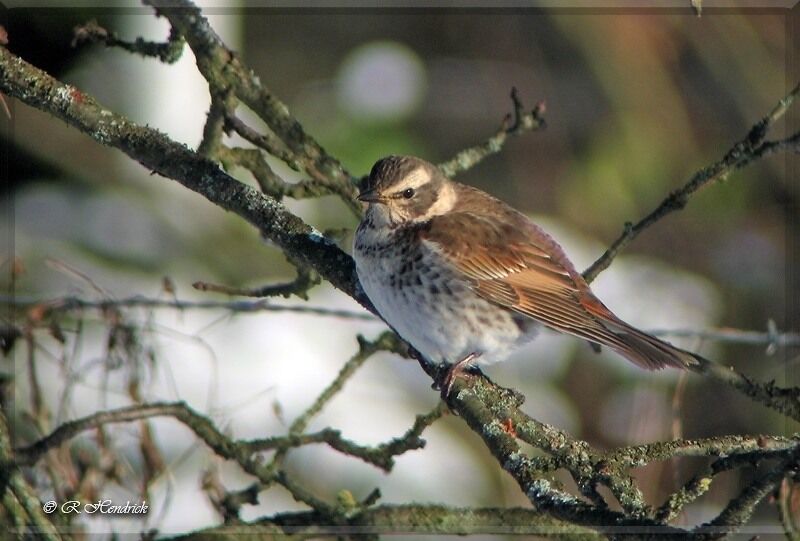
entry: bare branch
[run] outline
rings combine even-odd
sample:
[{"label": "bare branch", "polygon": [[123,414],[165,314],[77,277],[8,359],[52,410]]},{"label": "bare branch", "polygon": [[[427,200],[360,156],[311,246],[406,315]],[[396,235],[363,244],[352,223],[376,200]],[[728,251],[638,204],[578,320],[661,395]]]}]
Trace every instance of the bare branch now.
[{"label": "bare branch", "polygon": [[258,439],[241,442],[251,452],[259,452],[273,450],[284,452],[292,448],[318,443],[323,443],[344,454],[359,458],[386,471],[390,471],[394,465],[390,457],[372,447],[362,446],[342,437],[341,432],[330,428],[326,428],[318,432],[310,433],[290,433],[289,435]]},{"label": "bare branch", "polygon": [[779,484],[789,471],[797,468],[797,463],[800,452],[795,451],[770,470],[759,476],[725,507],[716,518],[706,525],[701,526],[697,529],[711,529],[717,527],[724,527],[724,533],[732,533],[749,520],[757,504]]},{"label": "bare branch", "polygon": [[766,346],[769,354],[780,348],[790,348],[800,346],[800,334],[789,332],[779,332],[773,322],[769,322],[767,332],[763,332],[730,328],[723,328],[702,330],[688,329],[651,329],[646,332],[658,336],[693,338],[718,342],[758,346]]},{"label": "bare branch", "polygon": [[260,189],[265,193],[279,200],[289,192],[290,184],[277,175],[267,162],[259,149],[219,146],[216,152],[216,156],[226,171],[230,172],[237,166],[247,169],[257,181]]},{"label": "bare branch", "polygon": [[320,277],[314,270],[309,267],[302,264],[296,264],[297,274],[296,279],[290,282],[282,284],[274,284],[252,289],[243,289],[222,285],[213,284],[200,281],[193,283],[194,288],[201,291],[212,291],[232,295],[236,295],[252,297],[269,297],[282,296],[286,298],[295,295],[305,300],[308,300],[308,290],[320,283]]},{"label": "bare branch", "polygon": [[324,443],[336,450],[346,455],[358,458],[385,471],[391,471],[394,465],[393,457],[404,453],[408,451],[424,447],[425,441],[420,438],[421,432],[443,414],[445,409],[441,404],[430,413],[426,415],[420,415],[406,434],[387,443],[372,447],[359,445],[343,437],[338,430],[327,428],[315,433],[307,433],[291,432],[286,436],[280,436],[246,441],[241,443],[250,453],[271,450],[277,450],[283,453],[292,448],[315,443]]},{"label": "bare branch", "polygon": [[118,409],[99,412],[93,415],[61,424],[57,429],[47,436],[27,447],[15,450],[15,463],[22,465],[30,465],[35,463],[43,454],[67,441],[83,431],[100,427],[107,424],[133,421],[160,416],[171,416],[186,424],[213,449],[226,458],[237,458],[232,442],[215,428],[207,418],[197,413],[184,402],[160,402],[146,405],[136,405]]},{"label": "bare branch", "polygon": [[432,411],[427,414],[417,416],[413,425],[404,435],[378,447],[381,453],[391,456],[395,456],[403,453],[407,451],[423,447],[425,442],[420,437],[424,430],[443,415],[447,410],[444,403],[440,402]]},{"label": "bare branch", "polygon": [[280,159],[295,171],[301,171],[301,165],[293,154],[288,150],[283,142],[273,134],[266,133],[262,134],[257,132],[248,126],[240,119],[236,116],[231,114],[226,117],[225,121],[226,125],[226,129],[233,130],[243,138],[269,154]]},{"label": "bare branch", "polygon": [[[220,146],[217,150],[216,154],[226,171],[230,171],[236,166],[244,167],[251,173],[258,183],[261,190],[268,195],[273,197],[280,201],[285,197],[290,197],[296,199],[304,199],[332,195],[337,195],[340,191],[328,183],[310,179],[292,183],[285,180],[275,173],[266,160],[262,152],[258,149]],[[356,201],[344,200],[353,212],[361,212]]]},{"label": "bare branch", "polygon": [[368,308],[372,305],[365,296],[356,291],[356,279],[352,259],[320,233],[309,226],[273,198],[267,196],[232,178],[219,169],[217,165],[153,129],[137,125],[99,105],[93,98],[68,85],[62,83],[10,53],[7,49],[0,47],[0,90],[33,106],[49,112],[85,133],[102,144],[118,148],[151,170],[179,182],[188,188],[201,194],[219,206],[236,213],[257,227],[265,237],[273,241],[290,256],[309,265],[320,273],[322,277],[352,296]]},{"label": "bare branch", "polygon": [[[104,311],[110,308],[140,308],[191,310],[223,310],[235,313],[264,312],[291,312],[322,316],[369,321],[378,321],[377,317],[368,313],[301,305],[275,305],[266,300],[252,301],[218,301],[214,300],[198,301],[191,301],[175,299],[163,299],[140,296],[136,296],[117,299],[104,299],[94,300],[71,296],[48,300],[20,297],[9,297],[0,295],[0,303],[20,309],[42,308],[47,313],[75,311],[89,309]],[[12,328],[7,331],[13,334],[20,332]]]},{"label": "bare branch", "polygon": [[497,132],[483,143],[461,151],[454,158],[437,165],[447,177],[452,177],[473,167],[489,156],[501,152],[509,135],[516,136],[532,131],[543,129],[546,125],[543,115],[546,109],[543,102],[538,102],[532,111],[525,112],[517,91],[514,87],[511,92],[511,97],[515,114],[506,116]]},{"label": "bare branch", "polygon": [[584,271],[583,275],[587,282],[591,282],[604,270],[609,266],[618,253],[642,232],[670,213],[684,208],[693,194],[712,183],[726,179],[731,173],[740,169],[755,160],[776,152],[796,148],[800,133],[793,135],[786,139],[778,141],[764,141],[767,131],[777,120],[783,116],[800,92],[799,84],[775,106],[771,112],[752,127],[745,138],[735,144],[721,160],[695,173],[683,187],[674,191],[667,197],[651,212],[635,224],[626,224],[623,232],[612,244],[600,258]]},{"label": "bare branch", "polygon": [[267,124],[270,129],[292,153],[292,161],[298,162],[311,178],[327,184],[345,200],[351,200],[351,208],[356,208],[356,180],[305,131],[301,125],[289,112],[288,107],[262,85],[255,74],[243,64],[235,53],[226,47],[202,15],[200,9],[186,0],[145,0],[144,3],[153,6],[159,15],[165,16],[173,27],[186,40],[196,57],[198,69],[207,81],[213,94],[217,89],[231,89],[238,99],[259,115]]}]

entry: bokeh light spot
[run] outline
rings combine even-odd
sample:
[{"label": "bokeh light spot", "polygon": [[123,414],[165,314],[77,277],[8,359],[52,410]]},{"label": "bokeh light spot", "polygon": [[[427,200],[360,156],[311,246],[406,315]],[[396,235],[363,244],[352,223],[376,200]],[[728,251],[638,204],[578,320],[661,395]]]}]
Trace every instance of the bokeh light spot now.
[{"label": "bokeh light spot", "polygon": [[422,101],[427,87],[425,66],[417,54],[407,46],[397,42],[377,41],[358,46],[346,56],[340,67],[336,82],[338,104],[340,108],[355,119],[367,121],[395,121],[404,119],[416,111]]}]

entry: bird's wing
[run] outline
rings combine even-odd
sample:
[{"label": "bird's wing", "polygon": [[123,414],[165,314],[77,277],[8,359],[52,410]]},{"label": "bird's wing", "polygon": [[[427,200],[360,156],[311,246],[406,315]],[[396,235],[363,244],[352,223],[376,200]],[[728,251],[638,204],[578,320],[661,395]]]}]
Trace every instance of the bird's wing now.
[{"label": "bird's wing", "polygon": [[[686,365],[683,360],[673,360],[671,350],[665,358],[649,349],[661,347],[662,342],[637,331],[620,320],[591,293],[588,286],[558,245],[552,238],[522,215],[510,215],[501,219],[491,218],[472,212],[459,212],[435,217],[419,233],[424,245],[442,258],[445,263],[462,275],[476,293],[487,300],[534,319],[549,327],[615,349],[640,366],[652,369],[667,365]],[[639,343],[650,338],[657,343],[649,345]],[[636,348],[630,348],[635,338]]]}]

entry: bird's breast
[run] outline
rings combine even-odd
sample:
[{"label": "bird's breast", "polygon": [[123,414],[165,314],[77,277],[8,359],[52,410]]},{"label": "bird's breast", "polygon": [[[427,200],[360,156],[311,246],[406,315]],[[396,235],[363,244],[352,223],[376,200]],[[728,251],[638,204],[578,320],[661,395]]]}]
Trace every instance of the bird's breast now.
[{"label": "bird's breast", "polygon": [[482,353],[481,362],[493,362],[505,357],[530,334],[531,327],[509,311],[485,300],[474,292],[467,280],[443,261],[441,256],[421,242],[414,230],[388,230],[361,225],[355,236],[353,253],[359,280],[364,291],[387,323],[426,357],[436,362],[455,362],[473,352]]}]

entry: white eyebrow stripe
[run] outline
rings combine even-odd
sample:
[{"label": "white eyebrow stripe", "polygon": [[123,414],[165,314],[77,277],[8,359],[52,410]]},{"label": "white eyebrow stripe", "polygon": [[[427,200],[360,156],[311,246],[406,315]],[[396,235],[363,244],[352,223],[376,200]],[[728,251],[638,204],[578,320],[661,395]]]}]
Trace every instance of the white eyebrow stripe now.
[{"label": "white eyebrow stripe", "polygon": [[406,175],[398,187],[400,191],[410,188],[418,188],[428,183],[431,179],[430,173],[423,167],[418,167]]}]

